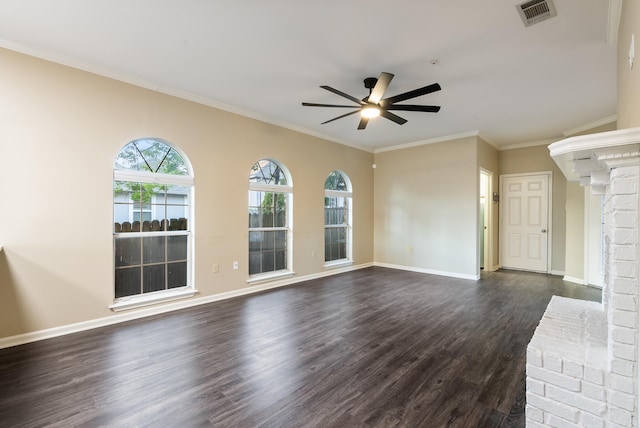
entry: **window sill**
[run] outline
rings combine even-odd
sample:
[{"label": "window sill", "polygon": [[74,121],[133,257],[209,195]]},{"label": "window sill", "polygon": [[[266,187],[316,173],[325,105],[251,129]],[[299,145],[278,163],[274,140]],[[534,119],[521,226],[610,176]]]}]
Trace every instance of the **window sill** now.
[{"label": "window sill", "polygon": [[186,288],[178,290],[154,293],[148,295],[134,296],[118,299],[118,301],[108,307],[113,311],[117,312],[151,305],[161,303],[192,297],[199,292],[191,288]]},{"label": "window sill", "polygon": [[276,272],[272,272],[264,274],[258,274],[250,277],[246,282],[250,284],[259,282],[268,281],[285,277],[289,277],[294,275],[294,272],[290,271],[280,271]]},{"label": "window sill", "polygon": [[332,268],[336,268],[340,267],[349,266],[353,264],[353,260],[344,259],[333,261],[324,263],[324,267],[328,269]]}]

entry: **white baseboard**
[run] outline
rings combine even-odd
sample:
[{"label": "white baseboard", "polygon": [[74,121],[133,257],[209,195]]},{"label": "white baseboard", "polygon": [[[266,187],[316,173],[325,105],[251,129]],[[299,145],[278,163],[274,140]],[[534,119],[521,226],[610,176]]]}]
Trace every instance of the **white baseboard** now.
[{"label": "white baseboard", "polygon": [[390,268],[409,271],[436,275],[456,278],[472,280],[476,280],[480,279],[479,275],[462,274],[462,273],[442,271],[436,270],[413,267],[386,263],[374,262],[374,266]]},{"label": "white baseboard", "polygon": [[583,279],[574,277],[566,275],[562,277],[564,281],[570,282],[582,285],[587,285],[587,282]]},{"label": "white baseboard", "polygon": [[0,349],[79,332],[151,316],[231,298],[255,293],[271,289],[351,271],[357,270],[373,266],[373,262],[359,265],[328,269],[325,271],[313,274],[295,277],[289,277],[285,279],[256,285],[213,295],[176,301],[159,306],[152,306],[125,312],[119,312],[111,316],[81,322],[7,337],[0,339]]}]

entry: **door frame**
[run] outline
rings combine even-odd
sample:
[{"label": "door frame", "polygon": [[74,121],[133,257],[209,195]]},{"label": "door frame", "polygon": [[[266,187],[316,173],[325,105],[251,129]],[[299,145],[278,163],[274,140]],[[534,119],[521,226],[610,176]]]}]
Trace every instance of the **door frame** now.
[{"label": "door frame", "polygon": [[604,288],[604,268],[603,245],[603,199],[604,195],[593,195],[591,191],[591,187],[584,187],[584,274],[583,285],[590,285],[600,288]]},{"label": "door frame", "polygon": [[[523,177],[530,176],[543,175],[547,176],[547,255],[547,266],[546,273],[552,273],[552,258],[553,218],[552,214],[553,210],[552,201],[553,179],[553,175],[552,171],[541,171],[539,172],[504,174],[499,175],[499,181],[500,195],[504,195],[504,178]],[[501,202],[499,209],[500,214],[499,229],[499,261],[500,267],[502,267],[503,253],[505,247],[504,242],[505,238],[504,233],[505,206]]]},{"label": "door frame", "polygon": [[480,186],[478,186],[478,222],[477,220],[478,229],[476,235],[478,239],[477,261],[478,259],[477,272],[479,276],[481,271],[480,266],[484,263],[484,272],[498,270],[494,265],[493,254],[494,243],[493,234],[493,176],[493,172],[484,168],[480,167],[478,175],[479,181],[481,175],[487,176],[487,184],[484,222],[487,227],[486,236],[484,244],[484,261],[479,260],[481,255],[479,234],[483,229],[484,225],[480,225]]}]

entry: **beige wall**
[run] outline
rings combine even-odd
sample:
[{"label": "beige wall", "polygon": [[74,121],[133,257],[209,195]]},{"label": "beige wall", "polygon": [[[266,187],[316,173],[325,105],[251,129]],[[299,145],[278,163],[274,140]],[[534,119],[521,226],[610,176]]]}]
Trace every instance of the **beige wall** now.
[{"label": "beige wall", "polygon": [[[254,162],[265,157],[277,159],[291,171],[294,189],[294,235],[293,268],[298,276],[323,273],[323,185],[327,174],[335,169],[346,171],[353,185],[354,217],[354,265],[373,262],[373,154],[329,142],[226,112],[5,50],[0,50],[0,149],[3,162],[0,171],[0,194],[3,205],[0,211],[0,243],[5,249],[0,254],[0,338],[110,316],[109,306],[113,300],[112,197],[112,169],[115,156],[124,145],[139,137],[160,137],[172,143],[187,155],[195,172],[195,285],[202,297],[247,287],[247,207],[248,173]],[[220,273],[212,273],[212,263],[220,263]],[[240,270],[231,270],[233,260],[239,260]]]},{"label": "beige wall", "polygon": [[565,276],[569,277],[577,282],[583,282],[585,279],[584,271],[585,249],[584,251],[585,237],[584,212],[585,188],[574,182],[567,182],[566,215],[566,240],[565,263]]},{"label": "beige wall", "polygon": [[565,227],[566,215],[565,211],[566,197],[566,179],[551,157],[547,145],[539,145],[530,147],[499,151],[500,174],[510,174],[552,171],[552,249],[551,270],[555,273],[562,273],[565,269],[565,249],[566,231]]},{"label": "beige wall", "polygon": [[477,233],[479,194],[479,176],[477,160],[477,137],[460,139],[375,154],[376,167],[374,176],[375,201],[374,205],[375,231],[375,244],[374,257],[376,262],[465,276],[476,275],[478,270]]},{"label": "beige wall", "polygon": [[[618,128],[621,129],[640,126],[640,2],[627,0],[622,3],[621,18],[618,35],[617,58],[617,84],[618,106],[617,118],[618,122]],[[632,34],[635,34],[635,60],[632,70],[629,66],[628,59],[629,48]]]}]

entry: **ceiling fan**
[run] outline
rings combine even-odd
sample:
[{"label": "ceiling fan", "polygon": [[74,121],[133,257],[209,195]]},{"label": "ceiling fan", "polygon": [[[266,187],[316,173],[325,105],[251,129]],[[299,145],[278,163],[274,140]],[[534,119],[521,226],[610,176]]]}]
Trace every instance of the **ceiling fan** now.
[{"label": "ceiling fan", "polygon": [[349,108],[354,108],[355,110],[326,121],[321,124],[325,124],[359,112],[361,113],[361,117],[358,127],[359,130],[365,129],[370,119],[378,116],[382,116],[400,125],[405,124],[407,120],[389,111],[391,110],[404,111],[433,112],[434,113],[440,111],[440,106],[404,104],[396,104],[396,103],[441,90],[440,84],[436,83],[430,85],[390,97],[381,99],[385,92],[394,75],[383,71],[378,78],[370,77],[364,79],[364,84],[365,88],[369,89],[369,95],[360,99],[328,86],[324,85],[319,87],[355,102],[358,106],[348,105],[322,104],[303,102],[302,106]]}]

